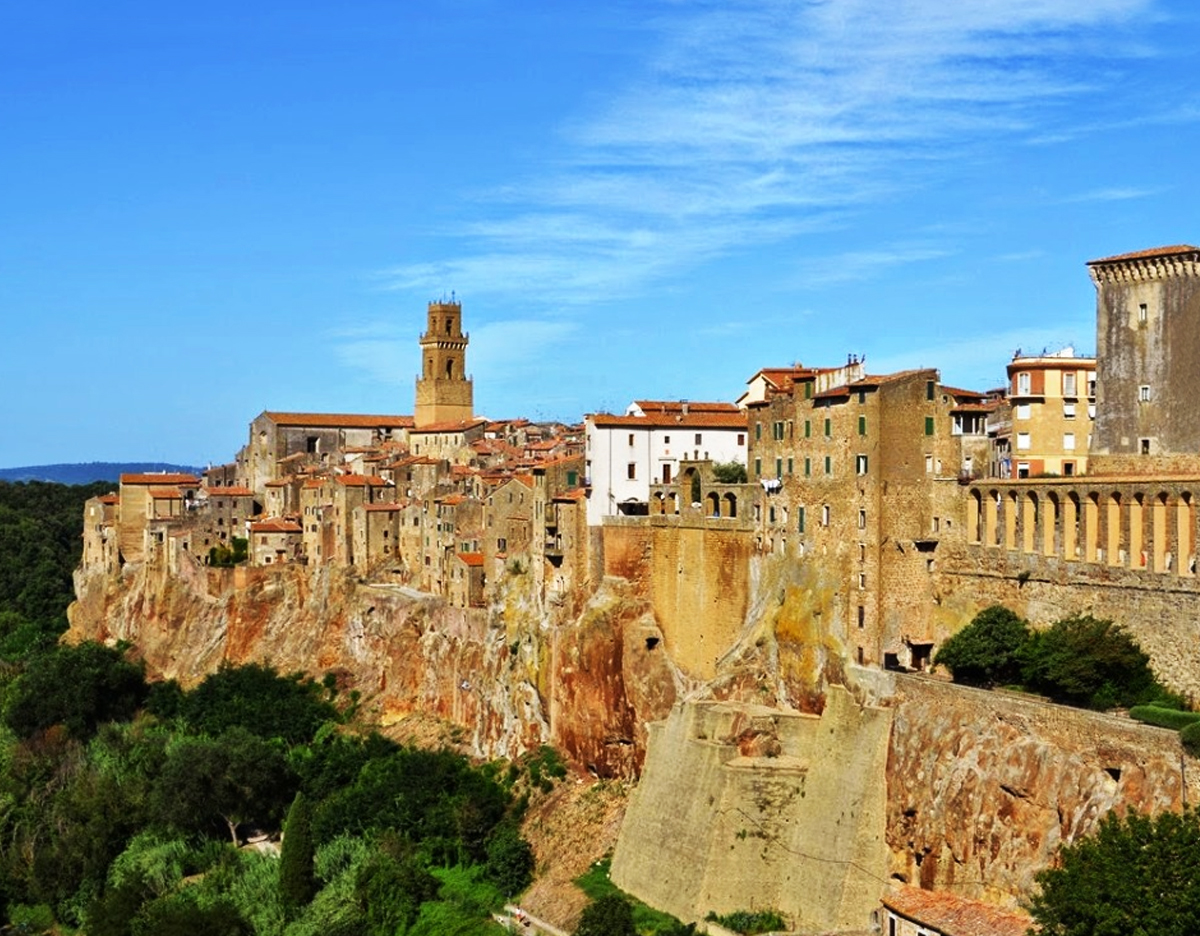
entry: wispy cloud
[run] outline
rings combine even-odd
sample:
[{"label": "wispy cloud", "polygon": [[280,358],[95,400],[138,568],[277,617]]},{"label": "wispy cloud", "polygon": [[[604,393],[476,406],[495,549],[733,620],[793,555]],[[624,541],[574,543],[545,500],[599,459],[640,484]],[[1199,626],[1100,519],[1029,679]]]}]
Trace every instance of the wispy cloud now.
[{"label": "wispy cloud", "polygon": [[1161,194],[1165,189],[1127,186],[1128,187],[1109,187],[1091,190],[1064,198],[1063,203],[1106,202],[1132,200]]},{"label": "wispy cloud", "polygon": [[[968,3],[920,0],[881,4],[872,0],[715,0],[660,9],[661,50],[640,76],[592,112],[568,125],[538,175],[471,203],[478,219],[460,229],[456,258],[403,265],[385,273],[392,288],[429,290],[452,282],[475,295],[500,292],[528,296],[533,303],[557,308],[628,295],[712,257],[836,226],[858,208],[923,184],[928,166],[985,153],[999,139],[1028,139],[1055,133],[1054,110],[1117,80],[1112,69],[1080,65],[1151,53],[1134,42],[1117,43],[1114,28],[1154,12],[1154,0],[972,0]],[[847,257],[825,282],[943,255],[935,245],[919,249],[882,248]],[[1140,197],[1150,191],[1112,188],[1089,197]]]}]

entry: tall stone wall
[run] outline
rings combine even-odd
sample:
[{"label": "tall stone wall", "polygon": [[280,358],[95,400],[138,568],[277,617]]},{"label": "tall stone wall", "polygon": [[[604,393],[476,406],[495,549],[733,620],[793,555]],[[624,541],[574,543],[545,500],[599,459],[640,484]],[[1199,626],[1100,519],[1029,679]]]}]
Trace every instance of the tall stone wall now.
[{"label": "tall stone wall", "polygon": [[649,522],[606,524],[603,529],[604,573],[628,579],[637,594],[651,604],[673,662],[689,675],[700,680],[716,676],[718,659],[734,644],[745,620],[750,594],[749,564],[753,549],[752,534],[747,531],[707,529],[702,526],[689,527],[665,518],[651,518]]},{"label": "tall stone wall", "polygon": [[1184,755],[1176,732],[1142,725],[1131,720],[1029,700],[1015,695],[971,689],[920,676],[897,676],[894,680],[894,715],[887,769],[887,834],[892,876],[923,887],[1014,905],[1033,893],[1035,873],[1051,864],[1060,846],[1092,833],[1103,815],[1115,809],[1157,813],[1200,801],[1200,762]]},{"label": "tall stone wall", "polygon": [[969,621],[980,610],[995,603],[1006,606],[1040,627],[1076,613],[1112,619],[1126,629],[1150,657],[1155,674],[1168,687],[1200,702],[1200,578],[1162,575],[1138,569],[1065,561],[1060,558],[968,546],[949,551],[940,565],[934,586],[941,626],[935,636],[939,644]]},{"label": "tall stone wall", "polygon": [[891,715],[886,709],[859,706],[844,688],[832,687],[821,717],[746,705],[704,703],[678,704],[665,722],[653,725],[645,773],[629,804],[612,864],[612,879],[626,891],[687,921],[741,909],[776,908],[804,931],[865,928],[877,904],[887,865],[884,837],[885,787],[883,780]]}]

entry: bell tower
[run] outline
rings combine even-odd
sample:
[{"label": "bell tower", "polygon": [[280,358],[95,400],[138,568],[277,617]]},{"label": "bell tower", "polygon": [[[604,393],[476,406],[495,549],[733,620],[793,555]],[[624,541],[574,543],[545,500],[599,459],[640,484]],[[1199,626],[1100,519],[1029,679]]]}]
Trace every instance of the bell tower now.
[{"label": "bell tower", "polygon": [[414,422],[418,429],[435,423],[464,421],[473,418],[473,383],[466,375],[465,361],[469,335],[461,331],[461,302],[445,300],[428,304],[426,332],[420,337],[422,372],[416,383]]}]

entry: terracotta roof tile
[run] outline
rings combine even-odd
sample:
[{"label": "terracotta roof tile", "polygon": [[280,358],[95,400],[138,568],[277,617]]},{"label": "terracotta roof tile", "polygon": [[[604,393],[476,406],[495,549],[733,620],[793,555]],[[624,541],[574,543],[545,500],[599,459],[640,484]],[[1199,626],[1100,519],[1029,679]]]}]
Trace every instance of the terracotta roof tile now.
[{"label": "terracotta roof tile", "polygon": [[647,413],[645,417],[629,416],[619,416],[605,413],[593,414],[589,417],[594,425],[599,428],[629,428],[642,429],[678,427],[684,429],[693,428],[736,429],[745,430],[747,423],[746,416],[738,410],[728,413],[689,413],[686,417],[679,413]]},{"label": "terracotta roof tile", "polygon": [[99,498],[99,502],[106,505],[115,505],[119,503],[119,496],[115,493],[111,493],[109,494],[103,495]]},{"label": "terracotta roof tile", "polygon": [[648,414],[652,411],[660,413],[680,413],[686,408],[689,413],[737,413],[738,409],[735,403],[716,401],[671,401],[635,400],[635,404],[644,412]]},{"label": "terracotta roof tile", "polygon": [[410,431],[409,436],[433,433],[461,432],[487,424],[487,420],[479,418],[460,421],[450,421],[428,424]]},{"label": "terracotta roof tile", "polygon": [[938,930],[946,936],[1025,936],[1033,922],[1028,915],[1004,910],[994,905],[964,898],[945,892],[928,891],[908,886],[896,886],[883,897],[884,905],[910,919]]},{"label": "terracotta roof tile", "polygon": [[251,533],[301,533],[302,529],[299,524],[293,521],[280,518],[269,518],[251,524],[250,529]]},{"label": "terracotta roof tile", "polygon": [[354,474],[346,474],[335,477],[335,481],[340,484],[350,487],[375,486],[389,486],[393,483],[386,479],[376,476],[369,476]]},{"label": "terracotta roof tile", "polygon": [[384,512],[397,511],[401,509],[403,505],[399,503],[374,503],[363,505],[364,510],[368,512]]},{"label": "terracotta roof tile", "polygon": [[224,496],[235,497],[242,497],[253,496],[255,493],[248,488],[241,486],[226,486],[224,487],[206,488],[205,491],[208,497]]},{"label": "terracotta roof tile", "polygon": [[480,553],[460,553],[456,555],[466,565],[474,567],[478,567],[484,565],[484,556]]},{"label": "terracotta roof tile", "polygon": [[1200,253],[1199,247],[1183,244],[1151,248],[1089,261],[1088,266],[1133,260],[1172,256],[1193,253]]},{"label": "terracotta roof tile", "polygon": [[134,485],[169,485],[198,486],[200,482],[198,478],[193,475],[184,473],[129,473],[120,475],[120,483]]},{"label": "terracotta roof tile", "polygon": [[280,426],[323,428],[411,428],[414,424],[413,417],[409,415],[320,414],[316,413],[296,413],[265,411],[264,415]]}]

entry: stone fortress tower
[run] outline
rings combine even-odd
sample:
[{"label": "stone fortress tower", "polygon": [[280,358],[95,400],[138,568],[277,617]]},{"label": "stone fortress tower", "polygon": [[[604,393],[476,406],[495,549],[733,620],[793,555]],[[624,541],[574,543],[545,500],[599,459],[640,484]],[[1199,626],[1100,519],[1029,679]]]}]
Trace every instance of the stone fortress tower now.
[{"label": "stone fortress tower", "polygon": [[461,331],[461,303],[453,300],[428,303],[427,329],[419,340],[423,365],[422,375],[416,381],[414,421],[417,430],[433,424],[462,422],[473,418],[473,383],[466,375],[466,351],[470,336]]},{"label": "stone fortress tower", "polygon": [[1194,472],[1200,469],[1200,247],[1180,245],[1140,251],[1089,262],[1088,268],[1097,290],[1097,416],[1090,448],[1089,474],[1149,474]]}]

